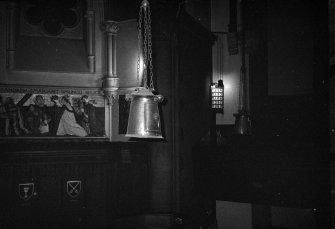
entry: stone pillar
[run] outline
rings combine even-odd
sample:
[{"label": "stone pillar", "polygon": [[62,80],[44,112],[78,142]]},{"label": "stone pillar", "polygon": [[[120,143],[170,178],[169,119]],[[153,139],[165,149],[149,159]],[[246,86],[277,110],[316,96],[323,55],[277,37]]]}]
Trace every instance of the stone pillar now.
[{"label": "stone pillar", "polygon": [[7,56],[7,65],[9,69],[14,69],[15,65],[15,51],[16,29],[16,19],[17,5],[15,1],[11,1],[13,2],[9,2],[7,6],[8,11],[7,15],[8,27],[8,37]]},{"label": "stone pillar", "polygon": [[104,95],[107,101],[108,109],[108,125],[107,129],[109,130],[108,135],[111,142],[113,134],[112,123],[113,101],[117,99],[117,93],[119,86],[119,78],[117,77],[116,60],[116,44],[117,34],[119,27],[116,22],[112,21],[105,21],[102,25],[102,31],[106,32],[107,38],[107,46],[106,44],[107,50],[107,75],[103,79],[102,86],[103,92],[104,90]]},{"label": "stone pillar", "polygon": [[85,15],[87,22],[87,49],[88,61],[89,71],[93,73],[94,71],[95,73],[95,15],[94,11],[90,10],[88,10]]},{"label": "stone pillar", "polygon": [[102,30],[106,32],[107,36],[107,74],[103,79],[103,85],[102,85],[104,92],[109,104],[112,104],[112,100],[116,98],[117,92],[119,85],[119,78],[117,77],[116,60],[116,45],[117,33],[119,29],[119,27],[116,22],[112,21],[105,21],[102,25]]},{"label": "stone pillar", "polygon": [[[0,33],[0,54],[1,52],[0,59],[0,79],[4,77],[5,74],[4,73],[6,70],[6,57],[5,53],[7,52],[6,48],[6,40],[7,36],[6,33]],[[6,2],[0,2],[0,31],[6,31],[7,24],[6,17]]]}]

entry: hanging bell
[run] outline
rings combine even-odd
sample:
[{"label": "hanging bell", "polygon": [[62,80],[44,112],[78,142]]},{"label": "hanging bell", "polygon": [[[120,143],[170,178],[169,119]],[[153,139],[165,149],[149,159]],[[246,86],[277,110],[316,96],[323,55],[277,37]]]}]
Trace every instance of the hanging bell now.
[{"label": "hanging bell", "polygon": [[162,95],[154,95],[149,89],[145,88],[141,88],[130,95],[131,102],[130,107],[128,123],[126,137],[143,138],[157,138],[162,139],[161,123],[160,118],[158,106],[158,102],[162,102],[164,98]]}]

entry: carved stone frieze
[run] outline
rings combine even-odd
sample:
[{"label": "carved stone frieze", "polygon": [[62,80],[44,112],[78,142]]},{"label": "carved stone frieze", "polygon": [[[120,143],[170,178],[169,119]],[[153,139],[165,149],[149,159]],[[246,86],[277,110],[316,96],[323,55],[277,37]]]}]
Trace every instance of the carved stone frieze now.
[{"label": "carved stone frieze", "polygon": [[101,25],[101,30],[107,33],[115,34],[119,31],[120,27],[118,25],[115,21],[104,21]]},{"label": "carved stone frieze", "polygon": [[0,86],[0,93],[20,93],[41,94],[72,94],[85,95],[83,94],[90,95],[101,95],[102,97],[102,91],[99,89],[94,89],[68,88],[56,88],[36,87],[28,87]]}]

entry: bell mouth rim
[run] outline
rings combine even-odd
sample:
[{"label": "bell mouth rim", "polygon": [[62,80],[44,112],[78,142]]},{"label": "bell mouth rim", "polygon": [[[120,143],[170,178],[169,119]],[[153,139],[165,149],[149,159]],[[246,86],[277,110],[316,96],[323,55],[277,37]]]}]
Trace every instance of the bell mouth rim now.
[{"label": "bell mouth rim", "polygon": [[131,96],[136,97],[156,97],[156,96],[152,94],[153,95],[147,94],[148,95],[135,94],[131,94]]},{"label": "bell mouth rim", "polygon": [[127,137],[134,138],[148,139],[152,138],[159,139],[163,139],[163,136],[158,136],[146,135],[140,136],[142,135],[129,134],[124,135]]}]

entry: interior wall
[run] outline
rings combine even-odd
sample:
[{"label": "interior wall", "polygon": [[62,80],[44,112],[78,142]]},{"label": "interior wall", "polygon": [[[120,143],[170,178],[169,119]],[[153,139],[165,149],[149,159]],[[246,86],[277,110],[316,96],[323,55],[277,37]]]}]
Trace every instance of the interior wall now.
[{"label": "interior wall", "polygon": [[119,83],[121,88],[130,87],[135,87],[140,85],[141,80],[140,77],[137,81],[137,69],[138,47],[138,32],[137,28],[138,24],[135,18],[134,20],[129,20],[121,22],[118,24],[120,28],[117,35],[117,49],[116,53],[117,65],[117,75],[119,78]]},{"label": "interior wall", "polygon": [[304,94],[313,92],[313,38],[313,26],[312,19],[313,7],[306,3],[302,4],[297,1],[285,1],[280,0],[276,1],[271,1],[271,4],[268,4],[268,14],[272,16],[268,16],[268,91],[269,95],[281,95]]},{"label": "interior wall", "polygon": [[[32,36],[27,41],[21,39],[19,21],[15,22],[12,30],[16,30],[13,41],[16,52],[12,68],[9,68],[9,56],[7,52],[9,40],[9,11],[8,4],[14,1],[0,1],[0,30],[5,32],[0,33],[0,53],[3,54],[0,58],[0,83],[4,84],[23,85],[57,86],[74,87],[101,87],[101,80],[103,72],[102,65],[102,53],[104,48],[103,41],[105,35],[101,30],[100,26],[103,14],[102,9],[102,1],[94,1],[91,8],[95,11],[94,18],[94,33],[95,67],[95,72],[87,72],[87,54],[82,46],[82,40],[79,41],[74,39],[65,42],[66,38],[51,37],[44,37],[43,40],[44,49],[42,46],[42,40]],[[14,14],[17,20],[19,20],[21,3],[19,1],[14,9]],[[36,58],[36,50],[39,50],[41,55]],[[49,65],[51,61],[55,66]],[[17,61],[19,66],[14,66]],[[65,55],[70,51],[71,55]],[[41,56],[45,56],[45,58],[41,60]],[[57,58],[56,62],[51,58]],[[28,59],[30,63],[24,61]],[[72,59],[75,59],[76,65]],[[66,44],[67,47],[62,47]]]},{"label": "interior wall", "polygon": [[330,133],[330,151],[334,156],[335,154],[335,91],[335,77],[334,79],[335,71],[334,72],[335,64],[335,1],[333,0],[329,0],[329,51],[330,57],[329,62],[331,69],[331,75],[329,81],[329,101],[331,101],[329,104],[329,123],[331,132]]},{"label": "interior wall", "polygon": [[195,1],[185,1],[186,11],[193,17],[201,24],[209,30],[210,30],[211,26],[211,1],[205,0],[199,0]]}]

